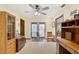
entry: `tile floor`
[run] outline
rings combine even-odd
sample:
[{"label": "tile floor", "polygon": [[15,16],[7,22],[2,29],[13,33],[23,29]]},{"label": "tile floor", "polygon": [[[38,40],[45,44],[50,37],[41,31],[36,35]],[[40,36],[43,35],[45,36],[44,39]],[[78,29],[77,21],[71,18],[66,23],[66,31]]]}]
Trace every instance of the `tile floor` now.
[{"label": "tile floor", "polygon": [[56,52],[56,42],[48,42],[45,40],[39,42],[35,42],[31,40],[27,40],[27,41],[24,47],[22,48],[24,49],[20,49],[22,50],[17,53],[18,54],[55,54]]}]

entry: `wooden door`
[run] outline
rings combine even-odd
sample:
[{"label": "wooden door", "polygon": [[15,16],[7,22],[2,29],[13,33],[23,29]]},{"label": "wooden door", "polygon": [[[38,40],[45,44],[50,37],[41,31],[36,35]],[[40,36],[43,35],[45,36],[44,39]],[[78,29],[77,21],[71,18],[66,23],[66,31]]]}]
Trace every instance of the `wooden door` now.
[{"label": "wooden door", "polygon": [[25,36],[25,21],[24,20],[20,19],[20,35]]}]

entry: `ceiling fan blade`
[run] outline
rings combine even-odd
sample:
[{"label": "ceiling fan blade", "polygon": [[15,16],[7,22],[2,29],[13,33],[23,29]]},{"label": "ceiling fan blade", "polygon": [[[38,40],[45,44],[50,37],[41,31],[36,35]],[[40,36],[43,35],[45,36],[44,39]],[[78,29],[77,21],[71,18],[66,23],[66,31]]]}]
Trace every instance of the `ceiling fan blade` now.
[{"label": "ceiling fan blade", "polygon": [[48,14],[41,12],[41,14],[46,15]]},{"label": "ceiling fan blade", "polygon": [[29,4],[30,7],[34,9],[34,6],[31,4]]},{"label": "ceiling fan blade", "polygon": [[50,8],[48,7],[44,7],[46,8],[42,8],[42,11],[47,10]]}]

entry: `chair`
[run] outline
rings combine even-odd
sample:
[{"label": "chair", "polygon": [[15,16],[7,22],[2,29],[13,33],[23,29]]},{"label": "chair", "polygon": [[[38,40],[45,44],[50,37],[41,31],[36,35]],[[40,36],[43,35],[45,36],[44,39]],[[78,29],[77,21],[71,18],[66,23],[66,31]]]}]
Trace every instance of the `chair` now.
[{"label": "chair", "polygon": [[47,32],[47,41],[49,42],[54,41],[54,35],[52,35],[52,32]]}]

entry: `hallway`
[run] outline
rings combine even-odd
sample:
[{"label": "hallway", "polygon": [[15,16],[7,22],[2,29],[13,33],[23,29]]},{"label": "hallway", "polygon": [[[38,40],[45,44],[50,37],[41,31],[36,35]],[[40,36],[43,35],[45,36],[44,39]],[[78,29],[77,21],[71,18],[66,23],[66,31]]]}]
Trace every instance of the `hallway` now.
[{"label": "hallway", "polygon": [[40,42],[36,42],[29,40],[28,41],[27,39],[26,44],[23,49],[19,52],[16,54],[55,54],[56,52],[56,43],[54,42],[48,42],[45,40]]}]

